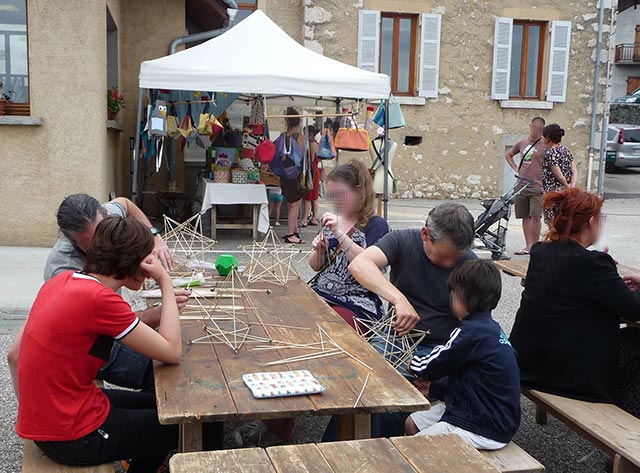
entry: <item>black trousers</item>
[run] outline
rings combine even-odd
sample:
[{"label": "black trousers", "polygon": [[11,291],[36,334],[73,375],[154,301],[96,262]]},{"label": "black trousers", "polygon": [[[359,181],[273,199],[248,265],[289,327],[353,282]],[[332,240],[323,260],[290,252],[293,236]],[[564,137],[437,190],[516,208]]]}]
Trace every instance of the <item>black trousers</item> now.
[{"label": "black trousers", "polygon": [[[79,439],[71,441],[39,441],[35,442],[48,457],[61,464],[83,466],[96,465],[126,459],[132,459],[128,473],[155,473],[170,451],[178,447],[178,425],[163,425],[159,423],[154,394],[120,390],[104,390],[111,403],[111,409],[105,422],[96,430]],[[223,440],[223,423],[204,424],[204,435],[205,449],[220,448]]]}]

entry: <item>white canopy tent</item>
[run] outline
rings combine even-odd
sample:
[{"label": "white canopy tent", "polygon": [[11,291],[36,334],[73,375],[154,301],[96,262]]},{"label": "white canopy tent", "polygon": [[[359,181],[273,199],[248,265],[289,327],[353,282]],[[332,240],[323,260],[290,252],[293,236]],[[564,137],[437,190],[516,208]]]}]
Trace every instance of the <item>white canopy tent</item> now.
[{"label": "white canopy tent", "polygon": [[[339,105],[340,99],[377,99],[388,100],[390,95],[390,78],[386,75],[367,71],[329,58],[308,49],[298,43],[289,36],[262,11],[257,10],[240,23],[222,34],[199,45],[165,57],[143,62],[140,67],[138,114],[135,150],[133,159],[134,173],[132,187],[133,197],[137,197],[138,165],[138,155],[142,114],[143,89],[202,90],[247,94],[261,94],[267,96],[297,96],[330,99]],[[387,189],[384,190],[385,216],[387,212]]]}]

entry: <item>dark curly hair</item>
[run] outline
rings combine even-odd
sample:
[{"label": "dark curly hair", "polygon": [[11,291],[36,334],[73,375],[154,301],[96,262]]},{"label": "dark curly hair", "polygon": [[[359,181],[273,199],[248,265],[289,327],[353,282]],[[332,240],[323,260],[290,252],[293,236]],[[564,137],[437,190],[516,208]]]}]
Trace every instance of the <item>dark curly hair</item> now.
[{"label": "dark curly hair", "polygon": [[149,229],[139,221],[131,217],[110,216],[104,219],[98,224],[90,246],[86,253],[83,271],[114,277],[119,280],[131,277],[135,279],[140,276],[140,263],[154,249],[154,239]]},{"label": "dark curly hair", "polygon": [[547,138],[554,143],[561,143],[562,138],[565,134],[565,130],[558,125],[559,124],[552,124],[548,125],[544,128],[543,135],[546,139]]}]

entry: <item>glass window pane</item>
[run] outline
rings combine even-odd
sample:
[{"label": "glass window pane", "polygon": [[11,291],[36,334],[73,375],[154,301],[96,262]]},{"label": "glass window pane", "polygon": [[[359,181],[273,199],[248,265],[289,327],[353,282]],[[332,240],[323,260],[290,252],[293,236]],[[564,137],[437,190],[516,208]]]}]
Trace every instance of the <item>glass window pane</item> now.
[{"label": "glass window pane", "polygon": [[541,29],[540,26],[532,26],[529,27],[527,59],[527,71],[525,95],[528,97],[535,97],[537,93],[538,72],[539,56],[540,52],[539,49]]},{"label": "glass window pane", "polygon": [[382,17],[382,28],[380,52],[380,72],[392,76],[393,50],[393,19]]},{"label": "glass window pane", "polygon": [[396,92],[401,93],[409,93],[410,75],[410,68],[411,60],[410,56],[411,52],[411,19],[405,18],[401,18],[399,21],[399,44],[397,49],[398,57],[398,75],[397,88]]},{"label": "glass window pane", "polygon": [[11,100],[18,102],[25,102],[29,101],[28,92],[28,66],[26,12],[26,0],[3,0],[0,6],[0,81],[3,85],[3,93],[9,95]]},{"label": "glass window pane", "polygon": [[510,74],[510,87],[509,96],[520,96],[520,81],[522,69],[521,65],[522,61],[523,31],[523,25],[513,24],[512,43],[511,65]]}]

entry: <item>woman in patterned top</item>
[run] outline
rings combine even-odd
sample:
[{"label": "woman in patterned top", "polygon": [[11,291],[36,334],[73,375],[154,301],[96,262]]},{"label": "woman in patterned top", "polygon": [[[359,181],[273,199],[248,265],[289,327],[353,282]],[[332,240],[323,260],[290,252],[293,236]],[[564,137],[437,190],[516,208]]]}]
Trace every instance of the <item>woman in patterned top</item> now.
[{"label": "woman in patterned top", "polygon": [[371,177],[365,165],[360,160],[353,160],[348,163],[335,167],[327,177],[327,198],[335,204],[336,214],[326,212],[322,218],[322,229],[313,241],[313,250],[309,257],[309,263],[312,269],[318,272],[310,284],[313,290],[326,300],[342,318],[355,328],[354,318],[380,318],[384,311],[380,298],[359,284],[348,271],[349,262],[366,248],[374,244],[383,236],[389,232],[389,227],[385,219],[374,214],[373,206],[374,196]]},{"label": "woman in patterned top", "polygon": [[560,191],[566,188],[576,187],[578,175],[577,168],[571,151],[560,143],[565,131],[557,124],[552,124],[545,127],[543,134],[544,139],[549,148],[544,157],[542,169],[543,174],[542,179],[544,193],[555,191]]},{"label": "woman in patterned top", "polygon": [[[566,188],[572,188],[576,187],[578,175],[577,168],[571,151],[560,143],[565,131],[557,124],[552,124],[545,127],[543,134],[544,141],[549,147],[543,159],[542,168],[542,182],[544,195],[547,195],[549,192],[560,191]],[[544,211],[545,217],[545,221],[548,225],[553,220],[554,214],[554,208],[549,208]]]}]

